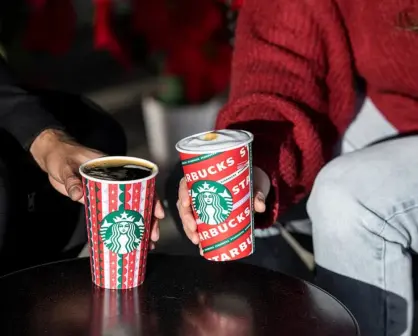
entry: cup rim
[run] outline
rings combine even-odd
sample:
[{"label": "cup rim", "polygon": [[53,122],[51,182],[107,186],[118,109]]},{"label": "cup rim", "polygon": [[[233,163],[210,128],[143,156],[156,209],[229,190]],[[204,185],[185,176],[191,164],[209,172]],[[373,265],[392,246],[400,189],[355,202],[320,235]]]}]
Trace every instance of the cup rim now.
[{"label": "cup rim", "polygon": [[[147,181],[154,178],[159,172],[159,168],[155,163],[148,160],[136,157],[128,156],[105,156],[90,160],[80,165],[79,170],[79,174],[87,180],[102,183],[115,184],[119,185],[136,183],[141,182]],[[140,166],[142,162],[145,165],[152,166],[152,174],[144,178],[124,181],[112,181],[89,176],[82,170],[87,166],[92,164],[110,160],[127,160],[137,162]]]},{"label": "cup rim", "polygon": [[246,133],[249,137],[250,138],[237,145],[235,145],[225,148],[217,150],[185,150],[180,148],[179,145],[182,142],[192,137],[200,136],[209,133],[216,131],[221,131],[219,130],[210,130],[212,131],[207,131],[194,134],[186,137],[178,141],[175,146],[176,150],[180,153],[191,154],[206,154],[210,153],[223,152],[231,150],[247,145],[252,142],[253,142],[254,138],[254,136],[251,132],[244,130],[232,130],[234,131],[238,131]]}]

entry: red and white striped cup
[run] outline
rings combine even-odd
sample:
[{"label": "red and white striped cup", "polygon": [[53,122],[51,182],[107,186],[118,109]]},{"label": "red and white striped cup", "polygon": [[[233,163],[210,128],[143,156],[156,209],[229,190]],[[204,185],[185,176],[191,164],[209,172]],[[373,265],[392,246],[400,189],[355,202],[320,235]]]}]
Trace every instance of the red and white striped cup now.
[{"label": "red and white striped cup", "polygon": [[176,146],[181,159],[190,197],[202,249],[205,258],[214,261],[227,261],[240,259],[252,254],[254,250],[254,241],[253,237],[254,227],[253,213],[252,162],[251,144],[254,136],[249,132],[236,130],[220,130],[196,134],[179,141]]},{"label": "red and white striped cup", "polygon": [[[79,170],[83,181],[86,218],[91,267],[92,281],[98,286],[109,289],[127,289],[139,286],[144,282],[150,235],[150,227],[153,214],[153,205],[155,190],[155,179],[159,169],[154,163],[134,157],[117,157],[113,156],[94,159],[82,165]],[[112,166],[115,162],[143,166],[151,169],[151,174],[143,179],[128,181],[111,181],[92,177],[86,174],[85,169],[87,167],[107,165]]]}]

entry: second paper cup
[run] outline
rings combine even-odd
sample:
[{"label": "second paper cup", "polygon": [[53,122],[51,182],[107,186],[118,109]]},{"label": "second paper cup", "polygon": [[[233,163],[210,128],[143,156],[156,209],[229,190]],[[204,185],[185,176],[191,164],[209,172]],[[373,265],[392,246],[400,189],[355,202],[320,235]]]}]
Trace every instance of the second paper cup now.
[{"label": "second paper cup", "polygon": [[254,250],[254,243],[253,234],[254,230],[252,182],[252,161],[251,144],[254,137],[249,132],[221,130],[222,134],[226,136],[239,132],[238,136],[241,140],[226,148],[216,148],[216,143],[211,145],[212,149],[202,149],[191,150],[182,145],[190,139],[204,139],[208,134],[216,136],[216,132],[201,133],[181,140],[176,147],[179,152],[195,218],[197,223],[197,228],[204,257],[213,261],[227,261],[240,259],[251,255]]}]

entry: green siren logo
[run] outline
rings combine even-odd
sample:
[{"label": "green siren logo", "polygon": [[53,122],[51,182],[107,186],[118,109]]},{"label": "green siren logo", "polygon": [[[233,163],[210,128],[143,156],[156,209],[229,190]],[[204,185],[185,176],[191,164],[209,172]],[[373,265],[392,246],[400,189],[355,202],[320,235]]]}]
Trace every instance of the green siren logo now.
[{"label": "green siren logo", "polygon": [[216,181],[198,181],[193,184],[191,191],[192,202],[195,210],[201,221],[206,224],[216,225],[225,221],[232,211],[233,205],[231,192],[224,186]]},{"label": "green siren logo", "polygon": [[137,249],[143,237],[145,228],[143,216],[136,211],[128,210],[123,211],[116,211],[107,215],[102,222],[100,230],[100,235],[106,247],[111,251],[117,254],[126,254]]}]

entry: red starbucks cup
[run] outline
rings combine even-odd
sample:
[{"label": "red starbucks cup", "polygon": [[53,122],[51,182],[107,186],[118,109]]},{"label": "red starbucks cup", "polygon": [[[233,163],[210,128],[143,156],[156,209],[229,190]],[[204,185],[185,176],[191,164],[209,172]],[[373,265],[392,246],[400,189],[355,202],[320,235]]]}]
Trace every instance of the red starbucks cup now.
[{"label": "red starbucks cup", "polygon": [[101,287],[109,289],[127,289],[139,286],[144,282],[150,235],[150,228],[153,212],[153,204],[155,189],[155,179],[159,169],[153,162],[131,157],[104,157],[89,161],[81,166],[79,170],[83,180],[86,219],[92,278],[93,283]]},{"label": "red starbucks cup", "polygon": [[240,259],[251,255],[254,251],[254,235],[252,172],[252,161],[251,144],[253,140],[253,135],[247,131],[233,130],[220,130],[196,134],[177,142],[176,148],[179,152],[195,218],[197,223],[197,227],[204,258],[215,261],[227,261]]}]

